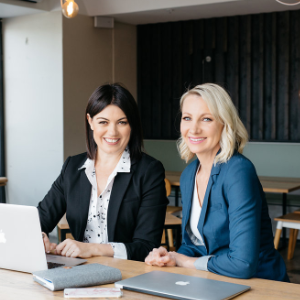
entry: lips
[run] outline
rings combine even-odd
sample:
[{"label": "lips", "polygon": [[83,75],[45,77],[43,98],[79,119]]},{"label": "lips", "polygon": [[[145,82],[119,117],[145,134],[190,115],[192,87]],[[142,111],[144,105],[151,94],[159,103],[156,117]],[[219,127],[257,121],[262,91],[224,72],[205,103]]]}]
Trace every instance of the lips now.
[{"label": "lips", "polygon": [[117,138],[112,139],[114,138],[104,138],[104,139],[107,143],[111,145],[116,144],[118,143],[120,139],[119,138],[115,139]]},{"label": "lips", "polygon": [[191,138],[190,136],[190,140],[196,142],[204,140],[206,138]]},{"label": "lips", "polygon": [[195,138],[189,137],[189,141],[193,144],[197,144],[201,143],[207,139],[203,137],[199,138]]}]

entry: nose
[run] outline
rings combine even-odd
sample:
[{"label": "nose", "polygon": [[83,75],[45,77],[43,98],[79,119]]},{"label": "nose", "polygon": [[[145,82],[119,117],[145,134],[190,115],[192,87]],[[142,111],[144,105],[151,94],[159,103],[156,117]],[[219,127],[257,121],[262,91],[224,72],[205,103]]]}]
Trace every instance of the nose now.
[{"label": "nose", "polygon": [[191,122],[191,125],[189,131],[191,134],[199,134],[201,131],[201,127],[199,123],[197,122]]},{"label": "nose", "polygon": [[110,123],[108,129],[108,133],[110,137],[113,137],[118,135],[117,124]]}]

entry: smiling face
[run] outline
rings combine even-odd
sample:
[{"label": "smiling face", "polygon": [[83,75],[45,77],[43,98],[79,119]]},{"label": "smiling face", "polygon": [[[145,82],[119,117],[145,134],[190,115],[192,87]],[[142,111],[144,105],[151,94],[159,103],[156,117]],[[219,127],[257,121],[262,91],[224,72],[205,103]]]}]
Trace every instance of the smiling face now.
[{"label": "smiling face", "polygon": [[180,128],[181,134],[190,151],[195,154],[199,157],[204,155],[214,157],[218,151],[220,147],[220,143],[221,134],[223,129],[223,125],[212,115],[207,105],[203,99],[199,95],[189,94],[185,99],[182,108],[182,116]]},{"label": "smiling face", "polygon": [[91,128],[93,131],[93,136],[94,140],[97,145],[98,155],[101,155],[101,153],[117,155],[121,155],[125,149],[129,142],[130,138],[131,129],[126,116],[124,112],[117,106],[113,105],[109,105],[98,114],[96,114],[92,119],[88,113],[87,118]]}]

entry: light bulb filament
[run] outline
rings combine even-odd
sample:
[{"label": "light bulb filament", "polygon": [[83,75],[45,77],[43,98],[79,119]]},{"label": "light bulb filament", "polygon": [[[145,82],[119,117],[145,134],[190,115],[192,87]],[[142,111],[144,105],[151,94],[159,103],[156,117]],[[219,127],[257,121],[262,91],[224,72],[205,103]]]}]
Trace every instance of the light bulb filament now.
[{"label": "light bulb filament", "polygon": [[61,4],[62,10],[63,15],[68,18],[72,18],[76,16],[78,13],[79,9],[77,3],[73,0],[65,0],[65,3],[64,0],[61,0]]},{"label": "light bulb filament", "polygon": [[73,3],[74,2],[69,2],[68,6],[67,7],[67,11],[68,15],[72,15],[74,10]]}]

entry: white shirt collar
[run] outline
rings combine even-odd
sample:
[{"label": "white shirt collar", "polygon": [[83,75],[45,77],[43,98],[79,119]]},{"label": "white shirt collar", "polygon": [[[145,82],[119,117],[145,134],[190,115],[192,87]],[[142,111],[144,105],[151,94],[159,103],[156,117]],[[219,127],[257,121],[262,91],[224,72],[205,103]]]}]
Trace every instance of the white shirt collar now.
[{"label": "white shirt collar", "polygon": [[[127,147],[123,152],[119,161],[112,173],[116,175],[118,173],[128,173],[130,172],[131,164],[129,149]],[[94,160],[87,158],[87,159],[84,163],[78,170],[80,170],[84,168],[86,169],[86,173],[90,173],[91,174],[96,171],[95,170],[94,164]]]}]

